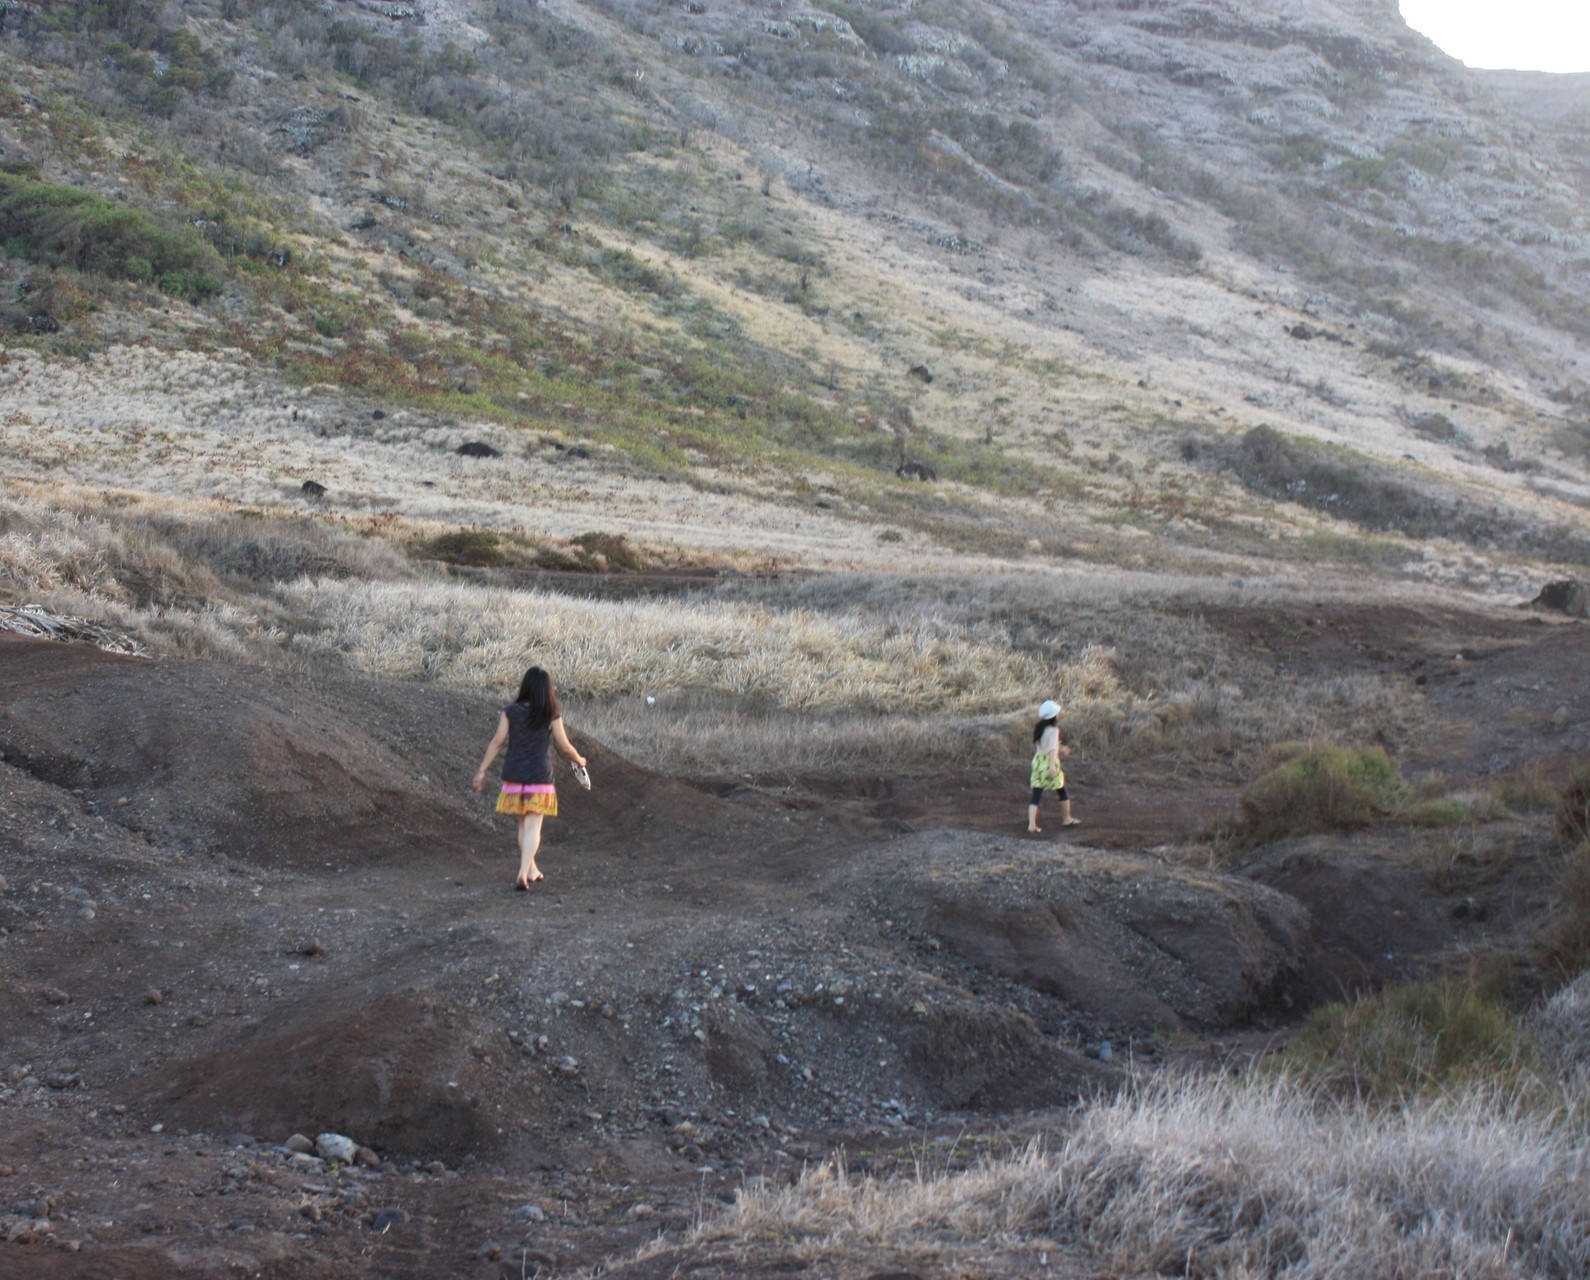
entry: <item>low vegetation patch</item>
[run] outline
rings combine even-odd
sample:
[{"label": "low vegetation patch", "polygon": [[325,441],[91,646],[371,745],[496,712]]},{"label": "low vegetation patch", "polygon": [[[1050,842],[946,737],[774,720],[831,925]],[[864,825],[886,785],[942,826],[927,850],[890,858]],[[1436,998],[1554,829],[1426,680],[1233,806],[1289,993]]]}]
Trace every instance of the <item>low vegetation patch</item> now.
[{"label": "low vegetation patch", "polygon": [[212,247],[190,229],[169,230],[143,210],[112,202],[81,188],[0,173],[0,242],[8,253],[41,263],[155,285],[168,294],[194,301],[213,296],[221,291],[220,262]]},{"label": "low vegetation patch", "polygon": [[1247,787],[1241,800],[1242,838],[1254,845],[1303,834],[1349,830],[1369,823],[1394,806],[1402,788],[1400,773],[1382,747],[1356,748],[1317,743],[1287,744],[1271,751],[1271,767]]},{"label": "low vegetation patch", "polygon": [[1329,1004],[1314,1011],[1299,1034],[1276,1061],[1277,1070],[1299,1076],[1335,1095],[1383,1104],[1403,1104],[1413,1097],[1471,1086],[1516,1087],[1528,1057],[1511,1013],[1497,998],[1471,979],[1400,986],[1349,1002]]}]

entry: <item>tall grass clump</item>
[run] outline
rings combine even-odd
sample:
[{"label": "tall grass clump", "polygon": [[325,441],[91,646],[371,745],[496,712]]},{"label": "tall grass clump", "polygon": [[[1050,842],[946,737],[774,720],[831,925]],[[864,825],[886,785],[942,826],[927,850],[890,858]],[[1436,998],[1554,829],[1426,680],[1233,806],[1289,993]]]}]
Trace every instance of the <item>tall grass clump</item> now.
[{"label": "tall grass clump", "polygon": [[810,1172],[792,1187],[763,1186],[743,1193],[735,1208],[697,1231],[700,1243],[776,1238],[803,1241],[807,1257],[878,1245],[940,1253],[952,1242],[1062,1242],[1082,1245],[1114,1273],[1180,1275],[1211,1280],[1458,1277],[1569,1280],[1590,1268],[1590,1158],[1581,1133],[1555,1109],[1529,1110],[1483,1088],[1421,1099],[1390,1113],[1359,1102],[1323,1099],[1292,1081],[1163,1076],[1149,1085],[1088,1107],[1052,1150],[1035,1143],[1017,1158],[993,1159],[968,1172],[880,1183],[851,1177],[832,1163]]},{"label": "tall grass clump", "polygon": [[1558,799],[1556,811],[1556,822],[1558,833],[1565,844],[1573,844],[1590,840],[1590,765],[1579,770],[1563,790]]},{"label": "tall grass clump", "polygon": [[1246,787],[1241,802],[1243,838],[1256,845],[1296,835],[1347,830],[1366,824],[1392,807],[1402,786],[1399,771],[1381,747],[1355,748],[1319,743],[1294,743],[1275,748],[1270,754],[1271,767]]},{"label": "tall grass clump", "polygon": [[1565,852],[1557,877],[1553,901],[1553,912],[1543,938],[1543,956],[1547,969],[1562,979],[1571,978],[1590,969],[1590,838]]},{"label": "tall grass clump", "polygon": [[1583,1086],[1590,1083],[1590,972],[1586,972],[1555,993],[1528,1017],[1526,1028],[1536,1047],[1536,1058],[1562,1078],[1578,1085],[1580,1097],[1584,1096]]},{"label": "tall grass clump", "polygon": [[1275,1070],[1297,1074],[1329,1093],[1385,1104],[1400,1104],[1415,1096],[1474,1085],[1495,1086],[1516,1084],[1527,1067],[1527,1055],[1521,1035],[1507,1007],[1471,979],[1410,984],[1314,1010],[1295,1039],[1275,1061]]}]

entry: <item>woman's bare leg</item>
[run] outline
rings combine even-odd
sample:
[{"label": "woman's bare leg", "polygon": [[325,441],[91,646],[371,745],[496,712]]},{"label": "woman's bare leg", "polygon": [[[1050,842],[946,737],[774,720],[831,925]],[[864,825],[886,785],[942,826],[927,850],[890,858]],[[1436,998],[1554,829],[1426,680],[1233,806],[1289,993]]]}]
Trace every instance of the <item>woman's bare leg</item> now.
[{"label": "woman's bare leg", "polygon": [[517,880],[518,884],[528,884],[544,877],[535,863],[539,847],[543,818],[541,814],[523,814],[518,818],[518,840],[520,852],[520,864]]}]

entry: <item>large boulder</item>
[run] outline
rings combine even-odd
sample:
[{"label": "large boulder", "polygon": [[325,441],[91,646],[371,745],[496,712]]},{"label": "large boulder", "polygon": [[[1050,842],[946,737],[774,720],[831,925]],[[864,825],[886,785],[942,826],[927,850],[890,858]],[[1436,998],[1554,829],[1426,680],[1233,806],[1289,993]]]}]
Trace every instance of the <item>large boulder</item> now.
[{"label": "large boulder", "polygon": [[1571,617],[1590,618],[1590,583],[1575,578],[1546,583],[1531,604],[1536,607],[1564,613]]}]

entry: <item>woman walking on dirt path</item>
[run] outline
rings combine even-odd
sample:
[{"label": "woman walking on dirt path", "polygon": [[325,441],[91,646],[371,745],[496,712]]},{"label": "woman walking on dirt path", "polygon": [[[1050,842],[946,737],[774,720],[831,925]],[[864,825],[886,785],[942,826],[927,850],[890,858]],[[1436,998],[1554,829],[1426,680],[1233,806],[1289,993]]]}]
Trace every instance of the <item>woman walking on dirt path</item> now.
[{"label": "woman walking on dirt path", "polygon": [[1039,833],[1038,814],[1044,791],[1053,789],[1060,804],[1062,826],[1080,825],[1080,820],[1072,816],[1065,775],[1061,760],[1071,754],[1071,749],[1062,743],[1058,727],[1059,705],[1051,699],[1040,704],[1033,732],[1034,751],[1030,771],[1031,794],[1028,809],[1028,833]]},{"label": "woman walking on dirt path", "polygon": [[552,756],[552,746],[582,770],[586,759],[571,745],[565,731],[561,710],[548,672],[534,666],[525,673],[515,701],[503,708],[496,731],[473,779],[473,790],[483,790],[486,771],[504,744],[508,745],[502,769],[502,786],[496,804],[496,811],[517,817],[520,864],[514,887],[522,892],[544,877],[536,862],[543,820],[558,815]]}]

